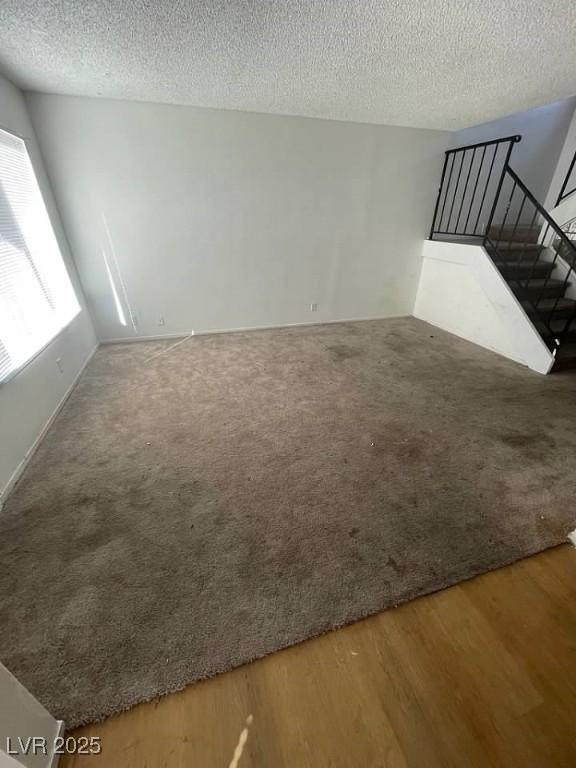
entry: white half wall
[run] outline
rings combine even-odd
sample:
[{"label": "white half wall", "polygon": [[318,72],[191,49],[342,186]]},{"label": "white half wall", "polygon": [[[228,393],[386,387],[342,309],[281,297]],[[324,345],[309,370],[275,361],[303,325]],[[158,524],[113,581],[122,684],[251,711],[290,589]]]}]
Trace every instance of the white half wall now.
[{"label": "white half wall", "polygon": [[[4,666],[0,663],[0,768],[17,768],[21,766],[28,768],[55,768],[59,757],[54,754],[54,740],[63,732],[63,722],[55,719]],[[37,749],[23,750],[18,741],[19,737],[26,749],[26,740],[33,737],[42,739],[43,743],[37,742]],[[44,755],[44,745],[46,750]]]},{"label": "white half wall", "polygon": [[526,366],[540,373],[548,373],[555,360],[500,273],[482,246],[428,240],[423,243],[422,269],[414,309],[414,316]]},{"label": "white half wall", "polygon": [[0,76],[0,127],[25,139],[58,242],[82,309],[80,313],[65,330],[61,333],[15,377],[0,386],[0,504],[17,479],[45,429],[97,343],[95,335],[55,205],[23,97],[20,91]]},{"label": "white half wall", "polygon": [[21,768],[21,763],[19,763],[12,757],[8,755],[0,748],[0,768]]},{"label": "white half wall", "polygon": [[29,93],[28,103],[100,338],[108,340],[294,324],[411,314],[420,270],[421,244],[428,232],[449,133],[187,107]]}]

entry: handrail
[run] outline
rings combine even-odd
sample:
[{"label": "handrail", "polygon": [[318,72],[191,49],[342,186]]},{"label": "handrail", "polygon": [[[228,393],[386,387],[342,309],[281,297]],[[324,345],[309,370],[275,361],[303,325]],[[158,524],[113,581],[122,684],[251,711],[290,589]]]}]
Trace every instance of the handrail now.
[{"label": "handrail", "polygon": [[576,191],[576,182],[572,189],[565,193],[566,188],[571,175],[573,170],[576,163],[576,150],[569,167],[559,194],[556,203],[556,207],[564,199]]},{"label": "handrail", "polygon": [[521,135],[513,135],[506,137],[487,141],[460,147],[453,148],[446,151],[445,154],[449,154],[462,151],[466,151],[470,149],[477,149],[475,148],[490,146],[496,144],[507,142],[517,143],[517,142],[521,141],[522,137]]}]

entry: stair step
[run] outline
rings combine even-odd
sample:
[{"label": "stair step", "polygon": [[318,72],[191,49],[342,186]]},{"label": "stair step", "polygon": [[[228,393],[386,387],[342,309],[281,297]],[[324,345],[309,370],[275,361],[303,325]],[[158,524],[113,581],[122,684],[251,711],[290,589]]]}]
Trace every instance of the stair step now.
[{"label": "stair step", "polygon": [[566,286],[567,287],[566,283],[562,280],[552,278],[547,280],[541,279],[533,279],[521,284],[512,280],[510,286],[513,292],[518,296],[524,296],[532,298],[538,298],[539,296],[551,298],[563,297]]},{"label": "stair step", "polygon": [[554,299],[543,298],[538,304],[538,312],[529,301],[521,301],[522,305],[527,314],[533,317],[539,313],[545,315],[550,312],[554,311],[552,323],[557,319],[569,317],[576,311],[576,300],[565,298],[561,298],[557,301]]},{"label": "stair step", "polygon": [[576,334],[570,331],[570,334],[563,339],[556,353],[556,359],[554,365],[554,371],[567,370],[576,368]]},{"label": "stair step", "polygon": [[560,347],[558,348],[564,349],[568,346],[572,346],[576,345],[576,331],[567,331],[560,341],[561,334],[564,332],[564,325],[560,323],[553,323],[549,322],[547,326],[540,318],[533,318],[534,325],[544,340],[549,339],[553,339],[560,342]]},{"label": "stair step", "polygon": [[545,249],[540,243],[521,243],[516,240],[492,240],[493,246],[488,245],[488,250],[501,254],[504,258],[509,253],[514,253],[514,258],[518,258],[518,253],[528,253],[533,260],[534,255]]},{"label": "stair step", "polygon": [[557,353],[557,357],[564,359],[568,357],[576,357],[576,341],[568,339],[563,340],[559,348]]},{"label": "stair step", "polygon": [[497,239],[491,239],[497,251],[503,252],[511,250],[519,250],[533,252],[543,249],[543,247],[540,243],[530,242],[524,242],[515,240]]},{"label": "stair step", "polygon": [[550,328],[552,332],[558,335],[565,334],[565,340],[576,340],[576,322],[573,321],[566,329],[567,318],[565,316],[564,318],[554,319],[549,323]]},{"label": "stair step", "polygon": [[533,261],[538,259],[540,255],[544,250],[541,245],[533,243],[505,242],[501,241],[496,248],[487,244],[486,249],[494,260],[509,261]]},{"label": "stair step", "polygon": [[547,277],[555,268],[555,264],[543,261],[496,261],[494,262],[504,277],[509,278],[516,277],[522,279],[535,278],[533,279]]},{"label": "stair step", "polygon": [[540,235],[540,227],[519,226],[515,228],[514,226],[506,226],[502,228],[497,225],[491,227],[488,234],[491,239],[495,241],[499,238],[509,240],[512,236],[515,241],[529,243],[536,243]]},{"label": "stair step", "polygon": [[560,371],[576,369],[576,357],[562,358],[557,357],[555,362],[553,366],[553,373]]}]

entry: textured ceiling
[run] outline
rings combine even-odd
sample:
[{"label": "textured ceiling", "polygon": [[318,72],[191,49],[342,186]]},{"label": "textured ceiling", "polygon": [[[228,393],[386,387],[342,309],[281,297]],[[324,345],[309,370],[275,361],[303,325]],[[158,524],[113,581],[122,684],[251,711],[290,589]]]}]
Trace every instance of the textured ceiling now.
[{"label": "textured ceiling", "polygon": [[576,2],[568,0],[131,0],[0,0],[0,69],[25,90],[143,100],[410,126],[456,129],[576,94]]}]

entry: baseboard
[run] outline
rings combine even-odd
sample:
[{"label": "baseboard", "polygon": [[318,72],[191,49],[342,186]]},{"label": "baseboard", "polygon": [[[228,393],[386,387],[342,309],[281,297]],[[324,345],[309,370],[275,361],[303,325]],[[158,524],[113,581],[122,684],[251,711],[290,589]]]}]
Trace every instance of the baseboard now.
[{"label": "baseboard", "polygon": [[59,738],[64,736],[65,728],[65,723],[61,720],[57,720],[57,728],[54,741],[53,741],[51,754],[47,764],[47,768],[57,768],[59,761],[60,755],[54,753],[55,740]]},{"label": "baseboard", "polygon": [[0,512],[6,499],[17,483],[36,451],[38,447],[75,387],[82,374],[98,348],[99,344],[96,344],[87,357],[73,380],[39,434],[12,475],[9,479],[5,487],[0,491]]},{"label": "baseboard", "polygon": [[111,344],[116,344],[157,341],[184,338],[191,335],[199,335],[200,332],[195,332],[192,334],[188,331],[186,332],[180,332],[168,334],[160,334],[153,336],[139,336],[120,338],[103,339],[100,343],[104,345]]},{"label": "baseboard", "polygon": [[407,313],[379,316],[348,318],[329,320],[321,320],[308,322],[290,323],[275,325],[250,326],[218,329],[210,329],[198,331],[194,330],[190,330],[167,334],[161,334],[150,336],[142,336],[121,338],[101,339],[101,344],[114,344],[155,341],[184,338],[191,335],[208,335],[226,333],[238,333],[263,330],[270,330],[300,327],[311,327],[323,325],[359,322],[364,322],[409,317],[411,313]]}]

